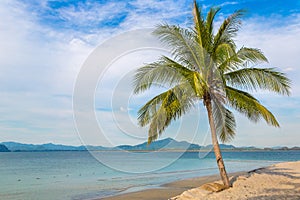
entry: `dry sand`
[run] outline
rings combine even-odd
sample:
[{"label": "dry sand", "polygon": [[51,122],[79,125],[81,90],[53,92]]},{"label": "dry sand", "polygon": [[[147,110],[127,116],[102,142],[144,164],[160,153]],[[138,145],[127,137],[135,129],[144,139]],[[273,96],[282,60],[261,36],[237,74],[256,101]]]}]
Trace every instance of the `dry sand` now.
[{"label": "dry sand", "polygon": [[186,191],[180,195],[175,197],[171,198],[171,200],[203,200],[201,199],[210,200],[270,200],[300,200],[300,161],[296,162],[290,162],[277,164],[266,168],[262,168],[248,172],[249,173],[239,176],[231,177],[231,181],[234,187],[218,192],[207,191],[210,189],[215,189],[214,184],[218,186],[220,182],[203,185],[197,188]]},{"label": "dry sand", "polygon": [[175,200],[247,200],[300,200],[300,161],[296,162],[279,163],[266,168],[262,168],[247,172],[242,172],[230,174],[230,177],[233,187],[229,189],[217,192],[213,192],[213,190],[218,190],[221,182],[217,180],[220,179],[218,175],[202,177],[178,181],[163,185],[161,188],[144,190],[142,191],[129,193],[102,199],[107,200],[168,200],[166,199]]}]

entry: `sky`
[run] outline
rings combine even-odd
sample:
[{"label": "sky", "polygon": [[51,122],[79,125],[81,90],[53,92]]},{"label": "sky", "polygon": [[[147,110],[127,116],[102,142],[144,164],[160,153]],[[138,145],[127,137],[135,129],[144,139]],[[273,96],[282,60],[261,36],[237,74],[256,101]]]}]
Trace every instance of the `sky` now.
[{"label": "sky", "polygon": [[[0,90],[0,142],[13,141],[38,144],[45,143],[54,143],[74,145],[89,144],[94,145],[113,146],[121,144],[137,144],[147,141],[147,128],[137,127],[136,115],[138,108],[162,89],[154,89],[145,94],[133,96],[131,83],[133,71],[144,64],[152,62],[168,52],[150,33],[150,29],[161,23],[168,23],[188,27],[192,24],[192,0],[179,1],[171,0],[133,0],[127,1],[105,0],[0,0],[0,7]],[[204,15],[211,6],[219,5],[223,8],[216,19],[216,26],[236,9],[247,9],[241,30],[235,40],[239,47],[243,46],[260,48],[269,59],[269,63],[258,67],[275,67],[286,74],[292,81],[291,96],[278,96],[265,91],[260,91],[253,93],[278,118],[281,128],[268,127],[264,121],[254,124],[236,112],[237,126],[237,135],[231,143],[237,146],[256,146],[261,147],[284,146],[300,146],[300,94],[300,39],[300,0],[274,1],[262,0],[216,1],[206,0],[197,2],[202,5]],[[209,143],[209,132],[205,111],[201,103],[191,113],[171,125],[160,138],[171,137],[179,141],[184,140],[202,145]],[[85,110],[89,105],[92,110]]]}]

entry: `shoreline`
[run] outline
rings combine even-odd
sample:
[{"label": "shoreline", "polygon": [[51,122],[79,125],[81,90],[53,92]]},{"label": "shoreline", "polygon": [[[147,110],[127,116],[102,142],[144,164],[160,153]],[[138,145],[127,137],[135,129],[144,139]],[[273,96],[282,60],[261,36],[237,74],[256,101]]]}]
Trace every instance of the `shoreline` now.
[{"label": "shoreline", "polygon": [[[106,197],[95,198],[94,200],[166,200],[175,196],[179,195],[185,191],[199,186],[207,183],[216,181],[220,180],[220,175],[216,174],[213,175],[203,176],[198,177],[179,180],[168,183],[163,184],[156,188],[144,189],[139,191],[131,192],[127,192]],[[238,176],[246,174],[248,172],[243,171],[239,172],[229,173],[229,176]]]},{"label": "shoreline", "polygon": [[293,200],[300,199],[300,161],[293,162],[284,162],[253,170],[248,172],[247,174],[235,177],[231,177],[230,181],[233,186],[227,189],[223,190],[221,183],[221,181],[214,182],[199,186],[196,188],[188,190],[177,196],[172,197],[172,198],[168,200],[200,200],[198,199],[213,200],[225,199],[236,200],[264,199],[273,200],[278,199]]},{"label": "shoreline", "polygon": [[145,189],[140,191],[117,194],[113,196],[100,198],[95,198],[95,200],[166,200],[170,199],[175,200],[187,200],[210,199],[214,200],[221,199],[234,199],[232,200],[251,199],[300,199],[300,161],[295,161],[293,162],[283,162],[260,168],[258,168],[248,171],[236,172],[228,174],[233,187],[223,191],[213,192],[215,186],[221,183],[219,175],[212,175],[186,179],[175,181],[161,185],[159,188]]}]

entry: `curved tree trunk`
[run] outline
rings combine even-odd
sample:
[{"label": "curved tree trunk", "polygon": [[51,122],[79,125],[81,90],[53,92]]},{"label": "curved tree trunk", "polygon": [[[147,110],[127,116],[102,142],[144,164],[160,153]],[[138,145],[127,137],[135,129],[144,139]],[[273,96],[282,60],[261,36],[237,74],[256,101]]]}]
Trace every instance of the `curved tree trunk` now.
[{"label": "curved tree trunk", "polygon": [[212,110],[212,106],[210,98],[205,101],[205,105],[207,110],[208,116],[211,132],[212,140],[212,144],[213,146],[216,159],[220,174],[222,181],[226,188],[228,188],[231,186],[229,180],[225,167],[219,145],[216,133],[216,129],[215,125]]}]

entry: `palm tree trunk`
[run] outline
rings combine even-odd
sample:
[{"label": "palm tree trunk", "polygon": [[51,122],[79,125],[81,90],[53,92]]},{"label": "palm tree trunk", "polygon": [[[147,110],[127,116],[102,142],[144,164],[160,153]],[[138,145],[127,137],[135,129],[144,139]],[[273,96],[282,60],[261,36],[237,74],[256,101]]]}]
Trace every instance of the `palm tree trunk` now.
[{"label": "palm tree trunk", "polygon": [[222,181],[226,188],[228,188],[231,186],[229,180],[225,167],[219,145],[216,133],[216,129],[213,117],[212,110],[212,106],[211,101],[212,100],[209,99],[205,100],[205,105],[207,110],[210,127],[211,131],[212,141],[213,146],[216,159],[220,174]]}]

